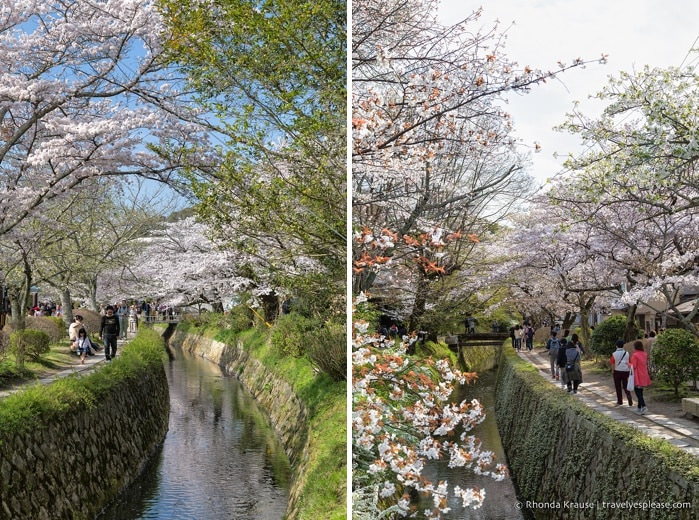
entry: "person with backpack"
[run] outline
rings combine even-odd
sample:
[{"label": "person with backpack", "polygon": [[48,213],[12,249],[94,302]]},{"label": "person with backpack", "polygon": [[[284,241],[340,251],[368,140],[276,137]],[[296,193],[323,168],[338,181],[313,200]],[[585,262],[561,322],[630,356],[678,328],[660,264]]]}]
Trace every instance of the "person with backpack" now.
[{"label": "person with backpack", "polygon": [[580,363],[581,359],[581,353],[576,342],[571,341],[566,344],[565,355],[565,367],[567,392],[577,393],[579,385],[583,381]]},{"label": "person with backpack", "polygon": [[559,380],[560,375],[559,368],[557,361],[560,345],[560,341],[557,337],[557,332],[552,330],[551,336],[547,341],[546,345],[546,349],[549,353],[549,357],[551,374],[551,378],[555,380]]},{"label": "person with backpack", "polygon": [[531,352],[533,349],[533,344],[534,330],[529,322],[525,322],[524,333],[525,344],[527,349]]},{"label": "person with backpack", "polygon": [[562,337],[559,341],[560,341],[560,345],[557,357],[557,365],[559,369],[561,385],[561,387],[565,387],[568,383],[567,371],[565,371],[566,361],[566,357],[567,341],[566,337]]},{"label": "person with backpack", "polygon": [[631,392],[627,389],[627,385],[630,371],[630,364],[629,366],[630,357],[628,353],[624,348],[624,341],[620,339],[616,341],[616,350],[612,354],[610,360],[613,373],[613,379],[617,397],[617,401],[616,406],[623,405],[622,388],[627,397],[629,406],[633,406],[633,402]]},{"label": "person with backpack", "polygon": [[579,337],[577,333],[573,333],[570,338],[570,342],[573,343],[578,350],[581,355],[581,357],[585,357],[586,356],[586,352],[582,344],[579,340]]}]

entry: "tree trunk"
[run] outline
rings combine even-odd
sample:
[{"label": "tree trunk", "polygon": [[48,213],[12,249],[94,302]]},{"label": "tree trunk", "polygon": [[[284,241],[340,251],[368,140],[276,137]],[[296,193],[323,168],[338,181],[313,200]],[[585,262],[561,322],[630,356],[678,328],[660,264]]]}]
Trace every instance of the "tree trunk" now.
[{"label": "tree trunk", "polygon": [[22,330],[26,328],[26,323],[27,307],[31,294],[30,292],[31,284],[30,280],[25,280],[25,284],[22,286],[8,286],[8,294],[10,301],[11,314],[10,323],[13,330]]},{"label": "tree trunk", "polygon": [[262,295],[260,298],[261,300],[265,318],[265,322],[272,323],[277,320],[276,319],[279,313],[279,298],[277,292],[271,292],[273,293]]},{"label": "tree trunk", "polygon": [[581,331],[581,333],[583,346],[590,352],[588,348],[590,344],[590,332],[589,319],[590,311],[594,305],[595,300],[595,296],[592,296],[585,301],[583,296],[581,293],[580,300]]},{"label": "tree trunk", "polygon": [[95,312],[99,312],[99,306],[96,299],[97,286],[97,282],[96,278],[92,278],[87,282],[88,292],[88,299],[90,311],[91,310]]},{"label": "tree trunk", "polygon": [[627,343],[638,339],[637,334],[637,328],[635,318],[637,308],[636,304],[629,306],[627,313],[626,326],[624,334],[624,342]]},{"label": "tree trunk", "polygon": [[411,314],[408,320],[408,330],[420,330],[421,326],[421,319],[425,312],[429,285],[429,280],[420,272],[417,280],[416,295]]},{"label": "tree trunk", "polygon": [[570,311],[568,311],[564,317],[563,322],[561,328],[563,331],[568,330],[571,328],[575,320],[576,315]]},{"label": "tree trunk", "polygon": [[63,312],[63,320],[67,327],[73,322],[72,304],[70,290],[66,287],[63,287],[60,291],[60,299]]}]

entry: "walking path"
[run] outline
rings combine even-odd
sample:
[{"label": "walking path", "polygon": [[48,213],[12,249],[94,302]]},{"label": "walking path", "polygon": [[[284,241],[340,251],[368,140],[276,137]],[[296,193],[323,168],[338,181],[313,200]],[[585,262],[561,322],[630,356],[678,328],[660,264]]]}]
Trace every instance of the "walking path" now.
[{"label": "walking path", "polygon": [[[81,364],[78,356],[75,356],[75,364],[70,367],[37,380],[40,384],[49,384],[60,378],[69,376],[76,373],[83,374],[87,374],[95,370],[105,362],[104,348],[92,356],[86,356],[84,365]],[[34,384],[36,381],[29,381],[16,386],[10,389],[0,391],[0,398],[4,398],[30,384]],[[117,344],[117,357],[119,356],[121,348],[126,344],[127,340],[118,339]]]},{"label": "walking path", "polygon": [[[634,412],[636,407],[634,394],[634,407],[616,406],[616,395],[610,374],[606,382],[592,376],[588,377],[588,373],[583,373],[583,382],[578,389],[578,393],[573,395],[598,412],[616,420],[634,427],[651,437],[665,440],[699,459],[699,423],[691,420],[678,417],[672,417],[654,410],[653,402],[648,402],[648,412],[642,416]],[[533,364],[544,378],[557,388],[561,389],[560,381],[551,380],[549,360],[547,354],[543,355],[535,349],[531,353],[523,349],[518,355]]]}]

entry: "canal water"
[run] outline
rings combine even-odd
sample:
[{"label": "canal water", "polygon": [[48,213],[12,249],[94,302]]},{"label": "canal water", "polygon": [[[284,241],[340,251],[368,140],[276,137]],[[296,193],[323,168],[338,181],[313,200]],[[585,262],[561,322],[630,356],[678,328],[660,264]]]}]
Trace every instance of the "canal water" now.
[{"label": "canal water", "polygon": [[[451,490],[457,485],[462,488],[475,487],[485,490],[486,494],[483,506],[478,509],[466,509],[461,506],[461,500],[451,495],[448,504],[452,511],[441,517],[446,520],[521,520],[527,518],[517,507],[518,500],[512,480],[508,477],[498,482],[489,477],[478,475],[464,468],[448,468],[448,460],[428,461],[423,473],[431,481],[437,483],[441,480],[447,481]],[[486,419],[469,433],[480,439],[483,449],[493,451],[497,462],[506,463],[505,453],[498,433],[494,410],[495,404],[495,387],[497,370],[478,371],[479,377],[478,382],[467,385],[462,385],[456,389],[451,397],[451,402],[460,402],[466,400],[478,399],[484,407]],[[431,501],[423,501],[420,505],[421,510],[433,507]],[[458,430],[457,437],[462,432]]]},{"label": "canal water", "polygon": [[166,365],[171,407],[168,432],[163,445],[138,480],[123,493],[98,519],[103,520],[159,519],[175,520],[278,520],[283,518],[288,501],[290,477],[289,462],[266,417],[248,391],[233,377],[226,376],[218,365],[176,349],[172,349],[174,356]]}]

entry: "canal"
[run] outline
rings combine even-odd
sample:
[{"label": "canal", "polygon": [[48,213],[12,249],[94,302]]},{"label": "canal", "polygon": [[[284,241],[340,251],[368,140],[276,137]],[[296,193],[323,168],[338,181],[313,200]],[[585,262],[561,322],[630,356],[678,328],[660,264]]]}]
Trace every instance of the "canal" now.
[{"label": "canal", "polygon": [[250,520],[283,519],[287,506],[291,473],[288,460],[266,417],[248,391],[234,378],[225,375],[218,365],[173,348],[174,357],[166,363],[171,408],[168,433],[162,447],[150,462],[139,479],[99,516],[99,520],[165,519]]},{"label": "canal", "polygon": [[[478,509],[462,509],[461,500],[451,495],[448,504],[452,512],[443,515],[442,519],[477,520],[519,520],[527,518],[517,507],[518,500],[512,480],[508,477],[498,483],[489,477],[478,475],[463,468],[448,468],[448,460],[431,460],[426,465],[424,473],[429,480],[436,483],[445,479],[449,484],[450,489],[457,485],[462,488],[475,487],[486,490],[484,505]],[[506,458],[497,427],[494,410],[495,402],[496,369],[478,371],[479,379],[475,384],[463,385],[456,389],[451,397],[451,402],[459,402],[466,400],[479,399],[486,413],[486,419],[469,432],[481,440],[483,448],[493,452],[498,462],[506,463]],[[432,508],[432,503],[424,500],[420,505],[420,509]],[[462,432],[458,431],[456,437]]]}]

